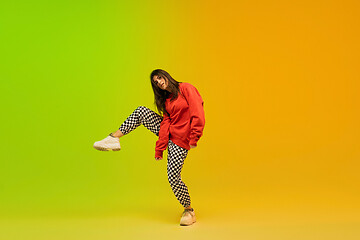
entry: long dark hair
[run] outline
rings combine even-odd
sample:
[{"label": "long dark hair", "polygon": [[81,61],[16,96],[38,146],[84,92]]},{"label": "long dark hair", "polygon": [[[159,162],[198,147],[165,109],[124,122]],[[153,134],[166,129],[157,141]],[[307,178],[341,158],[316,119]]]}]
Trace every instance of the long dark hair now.
[{"label": "long dark hair", "polygon": [[[172,94],[174,94],[173,95],[170,101],[171,101],[177,98],[180,91],[179,88],[179,83],[181,83],[172,78],[170,74],[164,70],[160,69],[156,69],[151,72],[150,79],[152,87],[154,94],[154,103],[156,106],[158,111],[162,116],[165,112],[168,117],[169,115],[170,114],[166,111],[165,106],[165,102],[168,97]],[[156,83],[153,80],[154,76],[160,76],[167,79],[168,81],[168,89],[171,91],[164,90],[158,87]]]}]

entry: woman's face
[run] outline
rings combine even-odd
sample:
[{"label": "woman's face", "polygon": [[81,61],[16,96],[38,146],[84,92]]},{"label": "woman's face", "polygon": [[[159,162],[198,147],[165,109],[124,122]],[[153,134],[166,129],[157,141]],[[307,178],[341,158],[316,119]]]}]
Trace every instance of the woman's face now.
[{"label": "woman's face", "polygon": [[156,75],[153,78],[153,80],[157,86],[163,90],[167,90],[168,84],[168,80],[164,77]]}]

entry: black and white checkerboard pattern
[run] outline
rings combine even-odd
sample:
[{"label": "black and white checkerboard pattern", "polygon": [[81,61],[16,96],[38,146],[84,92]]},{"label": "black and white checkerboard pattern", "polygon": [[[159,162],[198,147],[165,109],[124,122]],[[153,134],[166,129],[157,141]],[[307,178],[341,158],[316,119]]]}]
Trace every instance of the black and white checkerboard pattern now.
[{"label": "black and white checkerboard pattern", "polygon": [[[190,206],[190,196],[187,187],[181,179],[181,172],[183,165],[188,153],[188,150],[181,147],[169,140],[168,145],[167,172],[168,178],[171,188],[174,193],[180,204],[186,207]],[[136,129],[138,126],[143,125],[157,136],[159,136],[160,124],[163,119],[160,115],[148,108],[143,106],[140,106],[133,111],[133,112],[121,125],[119,129],[125,135]]]},{"label": "black and white checkerboard pattern", "polygon": [[129,133],[135,129],[142,124],[143,125],[149,130],[158,136],[160,128],[160,124],[163,119],[163,117],[158,114],[150,109],[146,107],[142,106],[140,106],[134,110],[131,114],[121,125],[119,129],[125,135]]},{"label": "black and white checkerboard pattern", "polygon": [[182,148],[174,143],[169,139],[168,148],[168,157],[167,168],[168,180],[173,191],[176,197],[181,204],[185,207],[189,207],[191,202],[190,197],[187,187],[181,178],[181,172],[183,165],[188,153],[187,149]]}]

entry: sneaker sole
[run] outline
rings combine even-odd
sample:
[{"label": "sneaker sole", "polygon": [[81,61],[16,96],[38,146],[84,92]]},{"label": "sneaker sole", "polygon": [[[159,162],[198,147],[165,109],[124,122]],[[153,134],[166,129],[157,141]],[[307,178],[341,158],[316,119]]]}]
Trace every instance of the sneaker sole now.
[{"label": "sneaker sole", "polygon": [[191,225],[196,222],[196,218],[192,220],[194,221],[193,222],[189,224],[184,223],[180,223],[181,226],[187,226]]},{"label": "sneaker sole", "polygon": [[96,149],[102,151],[120,151],[121,148],[118,148],[114,149],[101,147],[97,146],[92,146]]},{"label": "sneaker sole", "polygon": [[197,221],[195,221],[190,224],[188,224],[180,223],[180,226],[189,226],[195,223]]}]

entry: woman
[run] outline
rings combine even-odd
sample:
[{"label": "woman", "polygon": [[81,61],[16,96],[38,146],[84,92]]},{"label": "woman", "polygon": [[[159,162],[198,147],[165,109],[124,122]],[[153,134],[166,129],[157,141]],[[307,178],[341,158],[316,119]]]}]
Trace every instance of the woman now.
[{"label": "woman", "polygon": [[148,129],[159,137],[156,143],[155,150],[155,159],[160,161],[163,157],[163,151],[168,147],[167,168],[168,181],[177,199],[184,208],[180,222],[180,225],[185,226],[191,225],[196,221],[194,209],[190,205],[190,196],[187,187],[181,179],[181,171],[184,161],[187,156],[189,150],[196,147],[198,141],[203,134],[205,122],[205,118],[203,106],[204,102],[197,89],[189,83],[179,82],[172,78],[169,73],[161,69],[155,69],[150,76],[151,84],[154,92],[155,104],[158,110],[163,116],[160,115],[146,107],[140,106],[124,121],[116,132],[111,133],[104,139],[95,143],[94,148],[104,151],[112,150],[117,151],[121,149],[120,145],[119,138],[127,134],[142,124]]}]

